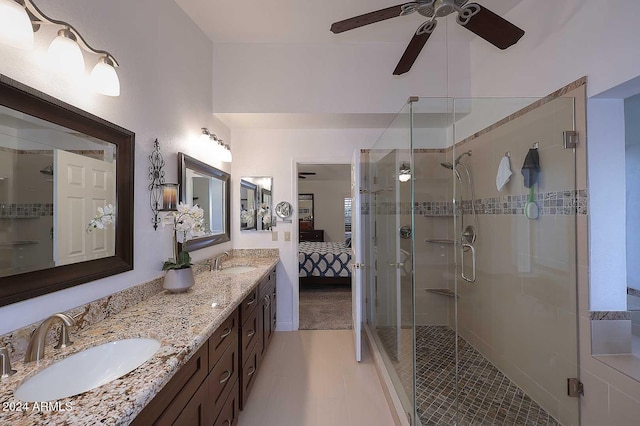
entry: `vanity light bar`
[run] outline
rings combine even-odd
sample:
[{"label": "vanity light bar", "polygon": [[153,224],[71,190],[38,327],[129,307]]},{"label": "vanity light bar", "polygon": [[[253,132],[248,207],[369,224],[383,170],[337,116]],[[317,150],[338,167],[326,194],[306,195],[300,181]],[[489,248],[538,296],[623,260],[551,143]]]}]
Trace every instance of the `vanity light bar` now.
[{"label": "vanity light bar", "polygon": [[[30,0],[0,0],[0,42],[18,48],[33,49],[33,34],[37,32],[42,25],[51,25],[59,27],[58,35],[52,42],[49,48],[49,55],[55,57],[58,61],[62,60],[62,66],[67,68],[71,65],[68,58],[77,58],[77,53],[73,53],[74,49],[81,49],[98,57],[98,61],[91,73],[91,83],[96,92],[109,96],[120,96],[120,84],[115,68],[119,66],[118,62],[109,52],[92,48],[76,29],[66,22],[49,18]],[[84,73],[84,60],[77,59],[76,67]]]},{"label": "vanity light bar", "polygon": [[201,139],[205,141],[212,140],[215,144],[216,151],[215,155],[220,158],[222,162],[232,162],[232,155],[230,147],[228,144],[224,144],[222,139],[220,139],[214,134],[210,133],[209,128],[201,128]]}]

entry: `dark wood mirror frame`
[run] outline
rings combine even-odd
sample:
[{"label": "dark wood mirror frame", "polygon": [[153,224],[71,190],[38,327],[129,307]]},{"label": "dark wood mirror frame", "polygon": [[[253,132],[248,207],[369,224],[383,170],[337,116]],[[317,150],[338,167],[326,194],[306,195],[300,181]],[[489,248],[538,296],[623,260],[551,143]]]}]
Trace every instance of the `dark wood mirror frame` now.
[{"label": "dark wood mirror frame", "polygon": [[0,105],[88,135],[116,145],[116,183],[117,221],[115,241],[115,256],[29,272],[0,278],[0,307],[120,273],[133,269],[134,246],[133,242],[134,204],[134,164],[135,134],[125,129],[0,74]]},{"label": "dark wood mirror frame", "polygon": [[225,182],[224,196],[225,198],[225,205],[224,209],[225,215],[225,233],[221,234],[201,237],[188,241],[183,244],[179,244],[181,250],[191,251],[223,243],[231,240],[230,235],[230,174],[220,170],[183,153],[178,153],[178,162],[180,190],[180,199],[184,204],[186,201],[186,191],[185,187],[186,177],[186,170],[190,169],[205,175],[219,179]]}]

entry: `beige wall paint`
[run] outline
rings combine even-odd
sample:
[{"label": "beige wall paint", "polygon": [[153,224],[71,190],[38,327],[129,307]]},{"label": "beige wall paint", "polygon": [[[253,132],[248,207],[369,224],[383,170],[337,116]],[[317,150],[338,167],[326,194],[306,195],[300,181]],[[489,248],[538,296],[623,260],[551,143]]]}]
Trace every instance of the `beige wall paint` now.
[{"label": "beige wall paint", "polygon": [[344,233],[344,199],[351,196],[350,180],[314,181],[306,180],[298,180],[298,194],[309,193],[314,194],[314,225],[315,229],[324,230],[325,242],[344,242],[345,238]]}]

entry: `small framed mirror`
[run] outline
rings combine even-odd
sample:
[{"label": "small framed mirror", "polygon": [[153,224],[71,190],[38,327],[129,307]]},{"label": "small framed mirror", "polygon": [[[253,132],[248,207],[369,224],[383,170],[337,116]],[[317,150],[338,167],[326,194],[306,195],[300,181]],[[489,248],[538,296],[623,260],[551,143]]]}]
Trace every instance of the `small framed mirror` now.
[{"label": "small framed mirror", "polygon": [[183,153],[178,153],[180,184],[180,200],[189,205],[197,205],[204,210],[205,235],[188,241],[183,244],[183,249],[189,251],[230,241],[230,195],[229,174]]},{"label": "small framed mirror", "polygon": [[240,183],[240,208],[241,212],[240,223],[240,227],[242,231],[270,231],[272,228],[272,203],[273,177],[242,177]]},{"label": "small framed mirror", "polygon": [[299,228],[300,231],[305,231],[314,230],[314,194],[299,194],[298,199],[298,206]]}]

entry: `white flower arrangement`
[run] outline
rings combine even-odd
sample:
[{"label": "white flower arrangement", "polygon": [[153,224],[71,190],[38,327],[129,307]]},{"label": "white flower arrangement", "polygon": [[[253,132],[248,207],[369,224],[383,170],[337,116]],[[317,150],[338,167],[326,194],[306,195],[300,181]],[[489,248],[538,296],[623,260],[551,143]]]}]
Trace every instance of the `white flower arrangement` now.
[{"label": "white flower arrangement", "polygon": [[255,210],[253,209],[250,209],[246,210],[242,210],[241,213],[241,223],[245,223],[248,228],[249,226],[249,228],[254,226],[254,216]]},{"label": "white flower arrangement", "polygon": [[108,204],[106,207],[97,207],[97,215],[90,221],[86,230],[87,234],[95,229],[106,229],[108,225],[113,224],[115,220],[115,210],[112,204]]},{"label": "white flower arrangement", "polygon": [[183,269],[191,266],[190,257],[187,251],[178,252],[177,244],[185,242],[193,238],[204,235],[204,211],[196,205],[192,206],[182,203],[178,203],[177,210],[163,217],[162,226],[172,225],[174,232],[174,239],[173,244],[174,258],[164,262],[163,270],[174,269]]},{"label": "white flower arrangement", "polygon": [[262,218],[262,222],[264,229],[270,229],[271,223],[271,213],[269,207],[264,204],[262,204],[260,209],[258,211],[258,215]]}]

